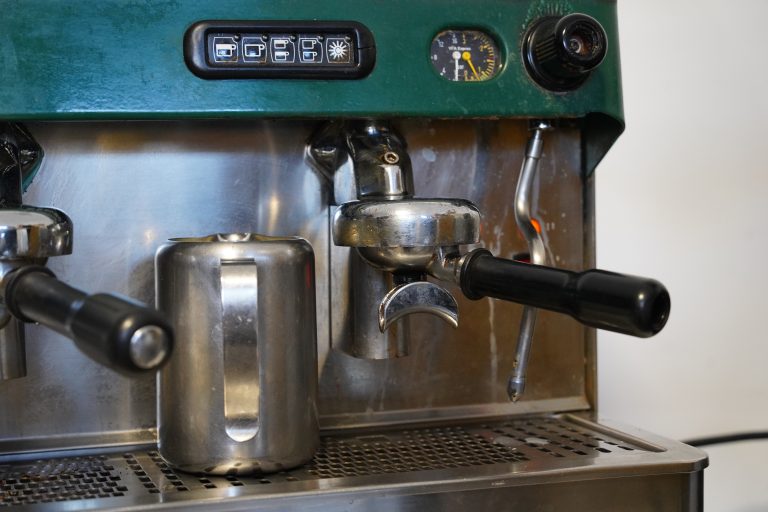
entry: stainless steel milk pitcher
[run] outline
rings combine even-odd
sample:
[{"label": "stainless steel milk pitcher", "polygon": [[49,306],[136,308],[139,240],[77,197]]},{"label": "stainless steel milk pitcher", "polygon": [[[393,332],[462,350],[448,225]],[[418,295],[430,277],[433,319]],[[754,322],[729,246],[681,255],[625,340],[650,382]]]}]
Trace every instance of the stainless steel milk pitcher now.
[{"label": "stainless steel milk pitcher", "polygon": [[316,405],[317,370],[314,271],[314,256],[310,244],[299,238],[282,238],[243,233],[174,239],[159,249],[156,256],[156,281],[157,305],[176,330],[178,346],[171,360],[158,377],[158,424],[160,453],[172,466],[186,471],[216,474],[239,474],[257,471],[272,472],[300,465],[311,459],[319,441]]}]

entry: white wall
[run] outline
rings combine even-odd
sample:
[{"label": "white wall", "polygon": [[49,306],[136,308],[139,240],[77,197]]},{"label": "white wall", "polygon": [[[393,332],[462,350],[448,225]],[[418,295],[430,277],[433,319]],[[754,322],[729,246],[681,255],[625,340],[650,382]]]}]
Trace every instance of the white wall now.
[{"label": "white wall", "polygon": [[[627,130],[597,169],[597,219],[598,263],[601,268],[654,277],[668,285],[672,298],[672,312],[666,330],[650,340],[639,340],[604,332],[599,335],[599,408],[603,416],[677,439],[746,430],[768,430],[768,169],[768,32],[768,2],[759,0],[625,0],[619,2],[620,36]],[[768,440],[709,448],[711,467],[705,473],[705,502],[707,511],[755,512],[768,510]]]}]

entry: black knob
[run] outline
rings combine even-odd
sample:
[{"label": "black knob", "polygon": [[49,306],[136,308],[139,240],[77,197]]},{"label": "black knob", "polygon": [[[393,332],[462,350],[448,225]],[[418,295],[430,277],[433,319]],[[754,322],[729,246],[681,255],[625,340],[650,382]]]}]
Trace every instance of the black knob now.
[{"label": "black knob", "polygon": [[523,46],[523,58],[529,75],[541,86],[552,91],[568,91],[580,87],[588,77],[591,71],[600,65],[606,55],[607,47],[607,37],[603,28],[595,19],[583,14],[572,14],[562,17],[548,17],[535,21],[525,34]]},{"label": "black knob", "polygon": [[171,328],[157,311],[132,300],[107,294],[89,295],[58,280],[48,268],[28,264],[12,272],[6,278],[4,302],[13,315],[23,321],[40,323],[72,339],[83,352],[101,364],[128,375],[150,371],[157,371],[169,358],[173,345],[173,334]]}]

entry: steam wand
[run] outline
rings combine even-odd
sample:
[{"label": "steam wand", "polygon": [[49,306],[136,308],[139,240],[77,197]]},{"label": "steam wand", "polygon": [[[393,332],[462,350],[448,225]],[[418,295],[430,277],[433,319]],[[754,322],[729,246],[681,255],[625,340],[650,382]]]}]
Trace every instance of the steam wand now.
[{"label": "steam wand", "polygon": [[[543,151],[543,133],[552,129],[548,121],[540,121],[534,124],[533,132],[527,146],[525,159],[523,163],[515,195],[515,220],[527,242],[531,263],[537,265],[544,265],[546,261],[546,249],[540,232],[534,224],[532,214],[533,190],[539,162]],[[508,381],[507,391],[510,399],[516,403],[525,390],[527,368],[537,315],[537,309],[527,305],[523,311],[521,325],[519,332],[515,359],[513,365],[513,372]]]}]

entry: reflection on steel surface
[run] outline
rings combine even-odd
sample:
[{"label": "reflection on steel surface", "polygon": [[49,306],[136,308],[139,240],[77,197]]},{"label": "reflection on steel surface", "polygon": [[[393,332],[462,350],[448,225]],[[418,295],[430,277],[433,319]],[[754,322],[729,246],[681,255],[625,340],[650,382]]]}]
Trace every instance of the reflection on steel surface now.
[{"label": "reflection on steel surface", "polygon": [[[534,411],[588,409],[584,362],[589,332],[565,316],[542,312],[537,326],[538,341],[531,355],[529,372],[537,377],[529,382],[524,401],[509,405],[505,385],[514,357],[512,338],[518,330],[522,307],[488,300],[469,301],[456,294],[463,319],[457,330],[431,315],[414,315],[394,340],[405,334],[411,339],[411,355],[387,361],[362,361],[331,349],[349,341],[352,310],[348,277],[348,248],[334,247],[329,239],[330,182],[305,162],[305,142],[321,121],[195,122],[75,123],[29,123],[30,130],[47,152],[43,165],[24,198],[27,203],[48,205],[66,211],[76,225],[73,255],[50,260],[49,266],[63,281],[89,289],[116,291],[150,304],[154,301],[153,254],[167,238],[221,232],[252,232],[299,235],[312,243],[316,258],[320,413],[325,426],[386,422],[408,419],[525,413]],[[78,444],[152,439],[155,422],[155,382],[151,376],[128,380],[98,367],[58,335],[33,325],[27,328],[27,377],[2,383],[0,409],[15,413],[0,415],[0,451]],[[514,191],[528,133],[526,121],[459,121],[405,120],[397,125],[409,145],[416,191],[428,197],[459,197],[475,203],[484,214],[480,242],[498,256],[510,257],[525,250],[512,215]],[[585,184],[580,173],[580,137],[577,129],[561,128],[547,143],[547,155],[538,172],[539,211],[556,267],[581,270],[591,251],[584,241]],[[377,312],[372,310],[370,328],[378,333]]]}]

